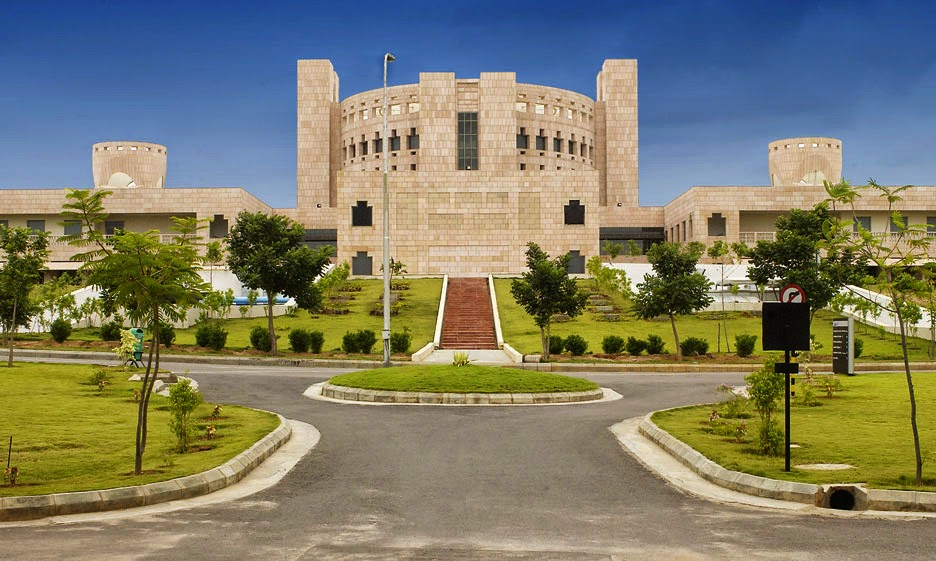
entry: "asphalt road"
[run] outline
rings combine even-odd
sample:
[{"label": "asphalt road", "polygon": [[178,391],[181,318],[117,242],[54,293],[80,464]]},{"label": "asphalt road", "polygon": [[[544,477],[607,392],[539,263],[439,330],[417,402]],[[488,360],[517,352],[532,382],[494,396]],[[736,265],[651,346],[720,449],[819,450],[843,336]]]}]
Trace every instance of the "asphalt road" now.
[{"label": "asphalt road", "polygon": [[300,396],[309,385],[326,379],[337,371],[288,368],[237,368],[192,364],[188,367],[208,400],[243,404],[270,410],[314,425],[322,433],[319,445],[276,486],[241,500],[158,515],[144,515],[61,524],[38,523],[0,527],[0,559],[21,560],[352,560],[762,560],[932,560],[936,554],[936,520],[878,520],[804,515],[717,504],[685,495],[650,474],[621,448],[607,427],[619,421],[656,409],[716,399],[717,384],[741,382],[740,374],[661,375],[657,374],[596,374],[588,377],[625,396],[614,402],[571,406],[507,407],[365,406],[311,400]]}]

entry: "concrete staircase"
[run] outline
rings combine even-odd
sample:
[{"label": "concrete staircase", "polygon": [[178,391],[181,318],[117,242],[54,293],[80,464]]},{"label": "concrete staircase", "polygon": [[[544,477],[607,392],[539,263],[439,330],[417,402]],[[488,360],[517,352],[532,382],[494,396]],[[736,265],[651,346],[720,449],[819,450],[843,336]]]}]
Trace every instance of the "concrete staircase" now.
[{"label": "concrete staircase", "polygon": [[476,350],[497,349],[491,300],[487,278],[449,278],[440,346],[443,349],[472,349]]}]

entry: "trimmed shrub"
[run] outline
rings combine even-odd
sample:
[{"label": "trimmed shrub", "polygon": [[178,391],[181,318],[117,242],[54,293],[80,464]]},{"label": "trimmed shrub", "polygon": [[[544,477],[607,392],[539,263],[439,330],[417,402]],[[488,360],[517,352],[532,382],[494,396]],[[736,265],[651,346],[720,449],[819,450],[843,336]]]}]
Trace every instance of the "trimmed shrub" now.
[{"label": "trimmed shrub", "polygon": [[854,358],[857,359],[862,355],[863,351],[864,343],[863,339],[855,337],[854,342]]},{"label": "trimmed shrub", "polygon": [[122,326],[116,321],[102,323],[99,332],[102,340],[107,341],[120,341]]},{"label": "trimmed shrub", "polygon": [[624,340],[622,337],[614,335],[608,335],[603,338],[602,343],[602,349],[605,354],[620,354],[624,349]]},{"label": "trimmed shrub", "polygon": [[290,331],[288,337],[291,349],[295,352],[300,353],[304,353],[308,352],[310,345],[310,332],[301,328],[295,328]]},{"label": "trimmed shrub", "polygon": [[692,356],[703,355],[707,353],[709,344],[706,340],[694,337],[688,337],[680,343],[680,348],[684,356]]},{"label": "trimmed shrub", "polygon": [[320,353],[324,344],[324,334],[320,331],[309,331],[309,341],[310,351],[316,354]]},{"label": "trimmed shrub", "polygon": [[584,354],[588,347],[588,342],[582,337],[576,334],[572,334],[565,338],[564,344],[566,349],[574,356],[580,356]]},{"label": "trimmed shrub", "polygon": [[736,353],[738,357],[747,357],[753,354],[754,349],[757,338],[757,335],[741,334],[735,336]]},{"label": "trimmed shrub", "polygon": [[628,353],[634,356],[639,356],[642,352],[648,348],[648,343],[644,340],[638,339],[630,335],[627,340],[625,347]]},{"label": "trimmed shrub", "polygon": [[412,335],[408,328],[405,328],[401,331],[395,331],[390,334],[390,347],[391,353],[398,354],[403,354],[408,353],[412,340]]},{"label": "trimmed shrub", "polygon": [[71,323],[69,321],[62,318],[58,318],[51,323],[50,330],[50,334],[53,340],[58,343],[63,343],[71,335],[72,331]]},{"label": "trimmed shrub", "polygon": [[565,340],[561,336],[557,335],[550,335],[549,340],[549,344],[550,354],[561,354],[565,349]]},{"label": "trimmed shrub", "polygon": [[166,348],[170,347],[176,338],[176,334],[174,328],[171,324],[161,322],[159,325],[159,337],[160,341]]},{"label": "trimmed shrub", "polygon": [[228,333],[218,322],[206,322],[197,326],[195,333],[195,338],[197,346],[208,348],[217,351],[223,349],[226,343]]},{"label": "trimmed shrub", "polygon": [[657,355],[665,353],[665,346],[662,337],[658,335],[654,334],[648,334],[646,342],[647,343],[646,350],[649,355]]},{"label": "trimmed shrub", "polygon": [[355,353],[370,354],[373,346],[377,341],[376,334],[371,330],[361,330],[356,332],[348,332],[343,336],[342,349],[347,353]]},{"label": "trimmed shrub", "polygon": [[261,326],[254,326],[249,333],[249,337],[252,348],[259,351],[268,352],[272,351],[272,342],[269,333],[268,328]]}]

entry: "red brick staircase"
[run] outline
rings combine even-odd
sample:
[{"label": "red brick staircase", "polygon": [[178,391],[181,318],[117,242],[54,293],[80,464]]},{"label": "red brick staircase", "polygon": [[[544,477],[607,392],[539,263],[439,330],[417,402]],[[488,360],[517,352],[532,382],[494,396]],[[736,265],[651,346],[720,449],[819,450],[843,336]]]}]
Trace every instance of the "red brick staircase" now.
[{"label": "red brick staircase", "polygon": [[449,278],[447,292],[440,347],[444,349],[482,350],[498,348],[495,336],[493,313],[487,278]]}]

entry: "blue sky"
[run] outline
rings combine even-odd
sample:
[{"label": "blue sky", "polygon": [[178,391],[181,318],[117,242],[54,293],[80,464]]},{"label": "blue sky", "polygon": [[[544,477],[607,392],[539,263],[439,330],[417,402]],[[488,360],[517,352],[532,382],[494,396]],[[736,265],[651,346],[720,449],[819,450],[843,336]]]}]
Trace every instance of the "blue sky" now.
[{"label": "blue sky", "polygon": [[415,83],[420,71],[448,71],[469,79],[484,71],[515,71],[519,82],[551,85],[595,96],[595,77],[605,58],[637,58],[639,71],[640,165],[641,205],[662,205],[694,185],[767,185],[767,143],[790,136],[830,136],[843,139],[845,178],[858,184],[870,177],[887,184],[936,185],[936,2],[823,1],[555,2],[444,2],[196,1],[50,1],[0,3],[0,188],[90,187],[90,145],[103,140],[141,140],[168,145],[168,186],[241,186],[275,207],[295,207],[295,67],[299,58],[331,58],[341,80],[341,98],[381,86],[381,54],[391,50],[399,59],[390,66],[390,84]]}]

